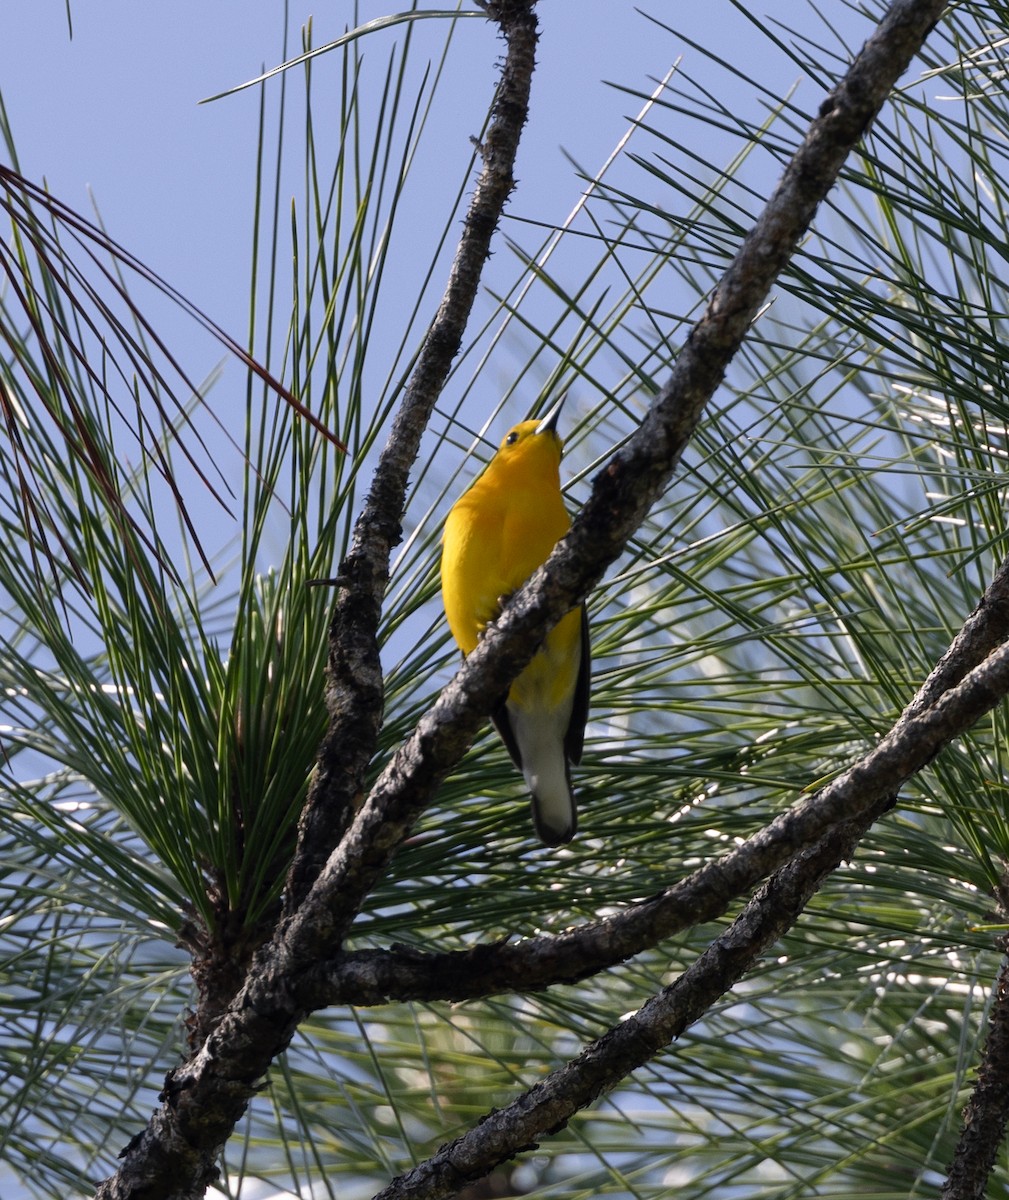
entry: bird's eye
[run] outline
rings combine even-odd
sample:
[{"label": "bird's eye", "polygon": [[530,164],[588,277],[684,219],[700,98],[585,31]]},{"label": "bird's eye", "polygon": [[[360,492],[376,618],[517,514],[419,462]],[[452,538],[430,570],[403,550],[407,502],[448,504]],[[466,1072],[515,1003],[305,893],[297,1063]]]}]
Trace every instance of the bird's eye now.
[{"label": "bird's eye", "polygon": [[505,441],[506,445],[514,445],[519,439],[519,435],[517,431],[511,431],[506,437]]}]

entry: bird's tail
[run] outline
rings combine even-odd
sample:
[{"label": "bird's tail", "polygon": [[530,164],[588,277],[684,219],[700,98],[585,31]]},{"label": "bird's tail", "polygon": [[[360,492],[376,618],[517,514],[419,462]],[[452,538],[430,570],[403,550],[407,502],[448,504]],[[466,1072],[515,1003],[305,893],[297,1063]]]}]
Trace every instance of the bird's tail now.
[{"label": "bird's tail", "polygon": [[532,764],[523,764],[523,773],[531,793],[533,822],[538,836],[549,847],[569,842],[574,837],[577,827],[577,809],[570,781],[569,769],[562,748],[558,747],[558,753],[550,755],[549,759]]},{"label": "bird's tail", "polygon": [[532,797],[532,815],[537,834],[546,845],[554,846],[568,842],[574,837],[577,827],[576,806],[570,780],[570,770],[565,743],[565,732],[570,714],[570,705],[555,711],[540,711],[528,712],[508,701],[501,704],[492,714],[492,719],[506,745],[513,760],[522,771]]}]

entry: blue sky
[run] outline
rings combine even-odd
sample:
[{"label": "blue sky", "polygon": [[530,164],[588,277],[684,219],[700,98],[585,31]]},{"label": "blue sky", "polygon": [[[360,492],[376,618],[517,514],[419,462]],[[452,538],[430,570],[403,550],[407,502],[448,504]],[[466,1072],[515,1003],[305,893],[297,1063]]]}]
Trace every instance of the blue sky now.
[{"label": "blue sky", "polygon": [[[105,0],[100,4],[71,3],[74,35],[70,38],[64,0],[6,5],[0,20],[0,82],[23,172],[81,211],[90,213],[92,195],[110,235],[163,276],[235,337],[244,341],[248,319],[253,184],[260,98],[255,87],[209,104],[199,102],[283,61],[284,6],[275,0],[181,0],[171,5]],[[639,98],[614,91],[607,81],[648,92],[682,55],[683,71],[735,91],[742,113],[761,115],[756,89],[714,72],[704,56],[639,13],[631,0],[544,0],[540,6],[541,38],[531,112],[518,163],[519,185],[508,215],[560,223],[570,211],[582,188],[565,153],[591,172],[599,169],[641,105]],[[492,24],[480,18],[459,23],[431,128],[441,154],[422,159],[413,175],[429,190],[414,202],[422,262],[428,261],[424,235],[441,225],[446,189],[454,193],[488,106],[502,45]],[[772,54],[730,0],[657,7],[655,11],[702,43],[715,40],[720,52],[750,71],[762,70],[770,87],[785,91],[800,74],[795,64]],[[199,337],[189,319],[159,305],[151,316],[197,382],[222,359],[221,347]],[[296,0],[288,8],[287,33],[292,53],[300,49],[302,26],[311,18],[315,46],[330,41],[355,22],[355,5],[328,3],[318,12]],[[358,45],[377,78],[399,28],[371,35]],[[315,60],[315,94],[339,91],[340,56],[332,53]],[[445,35],[446,21],[424,21],[413,27],[437,55]],[[215,389],[209,400],[225,422],[240,389]],[[358,21],[372,20],[397,8],[370,0],[357,5]],[[699,149],[717,163],[730,157],[714,146],[709,128]],[[795,0],[771,0],[768,7],[787,17],[796,15]],[[675,134],[690,137],[689,122],[669,117]],[[288,75],[292,96],[302,91],[301,71]],[[280,82],[267,83],[268,105],[276,104]],[[296,169],[285,183],[293,196],[302,182]],[[535,245],[540,235],[524,227],[520,237]],[[803,97],[811,106],[816,92],[806,83]],[[402,332],[390,327],[390,339],[397,344]],[[326,104],[314,104],[317,122]]]},{"label": "blue sky", "polygon": [[[7,4],[0,22],[0,80],[25,174],[42,179],[68,204],[87,209],[91,188],[110,233],[228,327],[243,330],[246,303],[251,219],[250,199],[258,101],[254,89],[208,105],[198,101],[281,61],[283,7],[274,0],[217,0],[211,4],[180,0],[170,5],[121,0],[72,5],[73,39],[69,37],[63,0]],[[562,148],[590,169],[604,161],[637,106],[632,97],[615,95],[603,80],[650,89],[650,79],[664,74],[681,53],[686,70],[704,74],[702,56],[640,15],[631,0],[545,0],[540,9],[542,37],[531,118],[520,159],[520,188],[512,211],[535,211],[542,220],[562,220],[578,192]],[[717,28],[719,50],[752,70],[757,39],[729,0],[657,6],[654,11],[702,42]],[[451,64],[454,86],[471,79],[475,104],[444,135],[461,139],[478,130],[499,45],[485,21],[463,22]],[[290,6],[289,26],[295,46],[305,19],[312,17],[316,45],[338,36],[353,19],[352,4],[302,5]],[[769,58],[766,43],[758,51],[773,86],[785,89],[799,74],[795,65]],[[767,0],[762,9],[788,19],[807,9],[791,0]],[[396,6],[361,3],[362,21],[394,11]],[[316,62],[320,82],[339,68],[333,54]],[[375,55],[384,54],[390,34],[377,34]],[[756,96],[743,87],[740,102],[756,106]]]},{"label": "blue sky", "polygon": [[[72,7],[73,39],[69,39],[63,0],[39,3],[7,5],[0,26],[0,78],[24,173],[45,180],[68,203],[85,208],[91,188],[110,232],[224,323],[244,318],[249,251],[250,197],[258,102],[255,90],[202,106],[199,100],[243,81],[281,60],[284,9],[275,1],[155,4],[118,0]],[[557,196],[556,216],[570,206],[570,171],[558,150],[562,145],[588,164],[602,159],[621,132],[630,103],[617,103],[600,81],[603,77],[636,84],[669,68],[675,47],[628,4],[555,0],[543,6],[543,36],[535,112],[523,154],[526,192]],[[475,98],[468,131],[478,133],[488,81],[499,48],[487,24],[475,20],[462,26],[452,71],[472,73]],[[347,3],[291,8],[290,26],[297,46],[300,26],[312,12],[316,44],[340,35],[353,11]],[[369,2],[360,6],[364,20],[394,9]],[[318,59],[319,79],[338,68],[337,56]]]}]

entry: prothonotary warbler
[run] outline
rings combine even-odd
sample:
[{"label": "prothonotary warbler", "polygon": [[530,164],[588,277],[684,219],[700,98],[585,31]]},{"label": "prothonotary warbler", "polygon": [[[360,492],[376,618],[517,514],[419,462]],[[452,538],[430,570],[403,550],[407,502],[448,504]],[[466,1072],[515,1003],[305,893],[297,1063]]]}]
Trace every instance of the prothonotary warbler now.
[{"label": "prothonotary warbler", "polygon": [[[497,617],[502,603],[544,562],[571,524],[561,494],[559,468],[563,445],[556,429],[563,397],[542,420],[524,421],[508,431],[488,466],[450,510],[445,524],[441,569],[443,601],[451,632],[464,654],[474,650],[486,626]],[[564,615],[492,714],[492,720],[531,791],[533,820],[540,839],[550,846],[570,841],[578,826],[569,768],[580,761],[588,709],[590,653],[585,605]]]}]

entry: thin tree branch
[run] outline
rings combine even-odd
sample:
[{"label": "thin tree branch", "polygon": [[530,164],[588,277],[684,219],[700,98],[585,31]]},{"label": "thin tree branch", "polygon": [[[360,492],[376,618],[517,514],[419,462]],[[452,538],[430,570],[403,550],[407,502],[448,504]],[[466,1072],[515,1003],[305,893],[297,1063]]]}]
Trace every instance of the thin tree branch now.
[{"label": "thin tree branch", "polygon": [[483,166],[473,193],[443,299],[426,336],[354,530],[352,547],[339,568],[337,596],[329,634],[328,729],[319,751],[309,794],[300,819],[298,845],[285,890],[285,915],[295,912],[344,832],[362,792],[366,769],[374,754],[383,714],[384,688],[378,644],[378,630],[392,549],[399,543],[409,477],[423,435],[461,343],[501,213],[514,185],[514,166],[521,133],[527,119],[537,37],[535,0],[510,0],[491,11],[507,41],[507,51],[485,139],[481,146]]},{"label": "thin tree branch", "polygon": [[432,1200],[453,1195],[468,1182],[481,1177],[520,1152],[536,1149],[540,1137],[560,1131],[577,1112],[614,1088],[634,1070],[648,1062],[708,1010],[800,916],[809,899],[838,864],[851,855],[865,831],[881,810],[874,810],[860,820],[840,823],[829,835],[786,865],[753,897],[733,924],[673,983],[651,998],[641,1009],[585,1048],[580,1055],[502,1108],[491,1111],[461,1137],[439,1149],[433,1157],[395,1179],[372,1200]]},{"label": "thin tree branch", "polygon": [[[541,990],[554,984],[575,982],[628,959],[687,927],[720,916],[735,897],[749,890],[837,819],[820,812],[832,806],[837,792],[848,793],[840,806],[847,819],[855,818],[876,801],[850,785],[855,772],[874,758],[875,749],[855,766],[812,797],[779,816],[764,829],[716,861],[707,864],[646,902],[632,905],[615,915],[554,935],[540,935],[512,945],[506,942],[478,945],[461,952],[425,953],[410,947],[346,952],[316,965],[304,976],[301,995],[306,1006],[314,1009],[333,1004],[375,1005],[394,1000],[463,1000],[503,992]],[[924,766],[935,751],[918,741],[922,727],[914,722],[1009,637],[1009,559],[1004,560],[972,613],[888,735],[908,745],[913,757],[912,773]],[[958,736],[948,724],[939,742]]]}]

